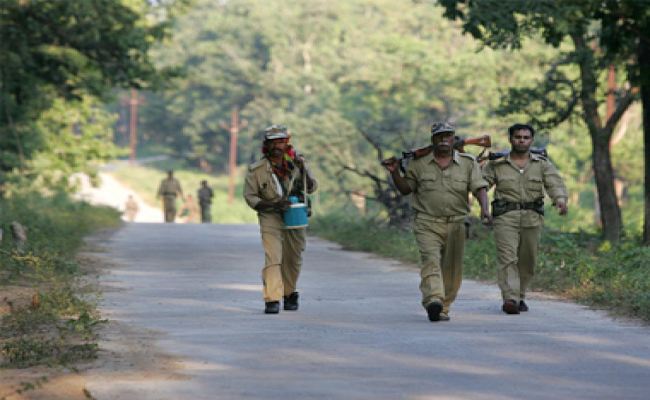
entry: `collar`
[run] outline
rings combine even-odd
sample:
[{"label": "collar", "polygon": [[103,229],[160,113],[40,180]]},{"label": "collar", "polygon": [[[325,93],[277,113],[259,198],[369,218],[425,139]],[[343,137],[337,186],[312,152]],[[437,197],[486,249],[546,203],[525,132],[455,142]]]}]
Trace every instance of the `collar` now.
[{"label": "collar", "polygon": [[[432,150],[431,152],[424,156],[422,157],[425,159],[426,163],[431,163],[435,162],[434,158],[434,154]],[[452,161],[457,164],[461,163],[460,162],[460,156],[458,151],[454,150],[452,152]]]}]

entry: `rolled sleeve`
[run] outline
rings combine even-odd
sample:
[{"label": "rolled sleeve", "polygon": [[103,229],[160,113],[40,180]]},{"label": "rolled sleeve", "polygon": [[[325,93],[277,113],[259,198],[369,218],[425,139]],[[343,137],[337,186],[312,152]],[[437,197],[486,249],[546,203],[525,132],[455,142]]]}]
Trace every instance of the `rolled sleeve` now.
[{"label": "rolled sleeve", "polygon": [[488,184],[487,189],[491,188],[496,182],[496,175],[493,163],[488,161],[482,169],[482,173],[483,177]]},{"label": "rolled sleeve", "polygon": [[472,166],[470,174],[470,188],[471,192],[475,193],[482,188],[486,188],[489,186],[488,181],[484,178],[480,167],[478,163],[474,159]]},{"label": "rolled sleeve", "polygon": [[259,194],[257,180],[254,174],[250,170],[245,179],[244,191],[243,195],[246,202],[251,208],[255,209],[258,203],[262,200]]},{"label": "rolled sleeve", "polygon": [[565,201],[568,199],[568,193],[565,184],[558,171],[552,163],[546,162],[544,166],[544,186],[547,193],[554,203],[561,199]]}]

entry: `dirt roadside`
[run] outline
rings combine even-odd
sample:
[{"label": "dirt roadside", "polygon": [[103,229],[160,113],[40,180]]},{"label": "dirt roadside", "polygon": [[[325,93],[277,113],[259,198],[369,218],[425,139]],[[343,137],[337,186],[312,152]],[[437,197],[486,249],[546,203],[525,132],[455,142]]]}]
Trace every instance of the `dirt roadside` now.
[{"label": "dirt roadside", "polygon": [[[98,340],[100,347],[97,359],[87,362],[80,362],[70,366],[57,366],[49,367],[41,366],[17,369],[0,368],[0,400],[81,400],[96,399],[86,387],[86,382],[91,379],[95,381],[117,379],[138,382],[144,382],[150,380],[182,380],[187,379],[180,373],[181,368],[175,358],[163,353],[153,345],[158,334],[153,331],[137,329],[122,323],[109,320],[98,329]],[[102,252],[101,243],[114,233],[103,232],[87,239],[83,250],[78,254],[77,259],[84,273],[81,285],[91,296],[102,293],[106,290],[115,290],[99,286],[99,276],[110,273],[112,264]],[[29,304],[36,289],[15,286],[2,288],[0,308],[0,317],[10,312],[12,307],[19,307]]]}]

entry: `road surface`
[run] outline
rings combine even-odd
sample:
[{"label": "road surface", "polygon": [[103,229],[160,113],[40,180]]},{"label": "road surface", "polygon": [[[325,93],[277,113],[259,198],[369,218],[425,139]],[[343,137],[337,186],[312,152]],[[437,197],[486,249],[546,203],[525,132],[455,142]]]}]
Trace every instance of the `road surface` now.
[{"label": "road surface", "polygon": [[465,281],[447,322],[429,323],[420,304],[417,268],[363,253],[344,251],[330,242],[310,237],[299,287],[301,294],[300,311],[264,315],[259,276],[263,258],[257,225],[129,224],[102,243],[105,251],[98,255],[111,265],[100,279],[106,290],[101,307],[104,315],[136,336],[139,344],[129,348],[120,345],[122,333],[108,329],[100,343],[105,352],[137,352],[140,347],[153,346],[152,359],[129,364],[129,371],[101,373],[88,372],[87,390],[97,399],[410,399],[650,399],[650,329],[638,323],[612,319],[606,315],[569,302],[535,297],[529,301],[530,312],[519,315],[502,314],[497,286]]}]

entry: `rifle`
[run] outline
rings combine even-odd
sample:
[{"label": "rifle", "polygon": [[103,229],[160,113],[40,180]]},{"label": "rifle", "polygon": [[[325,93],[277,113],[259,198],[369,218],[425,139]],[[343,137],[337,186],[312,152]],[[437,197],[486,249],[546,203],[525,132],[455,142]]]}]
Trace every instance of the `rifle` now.
[{"label": "rifle", "polygon": [[[506,156],[510,153],[510,150],[504,150],[506,151],[494,152],[489,152],[487,157],[479,157],[479,162],[485,160],[497,160]],[[530,148],[530,152],[534,154],[540,155],[548,159],[548,153],[546,148]]]},{"label": "rifle", "polygon": [[[489,147],[491,147],[491,139],[489,135],[484,135],[474,138],[470,138],[464,139],[457,136],[454,137],[454,143],[453,148],[461,152],[464,152],[464,145],[473,145],[485,148],[481,154]],[[416,159],[429,154],[433,151],[433,145],[428,145],[428,146],[411,149],[407,151],[402,152],[402,157],[397,159],[402,172],[405,172],[405,167],[409,160]],[[381,164],[386,165],[391,163],[394,157],[382,161]]]}]

